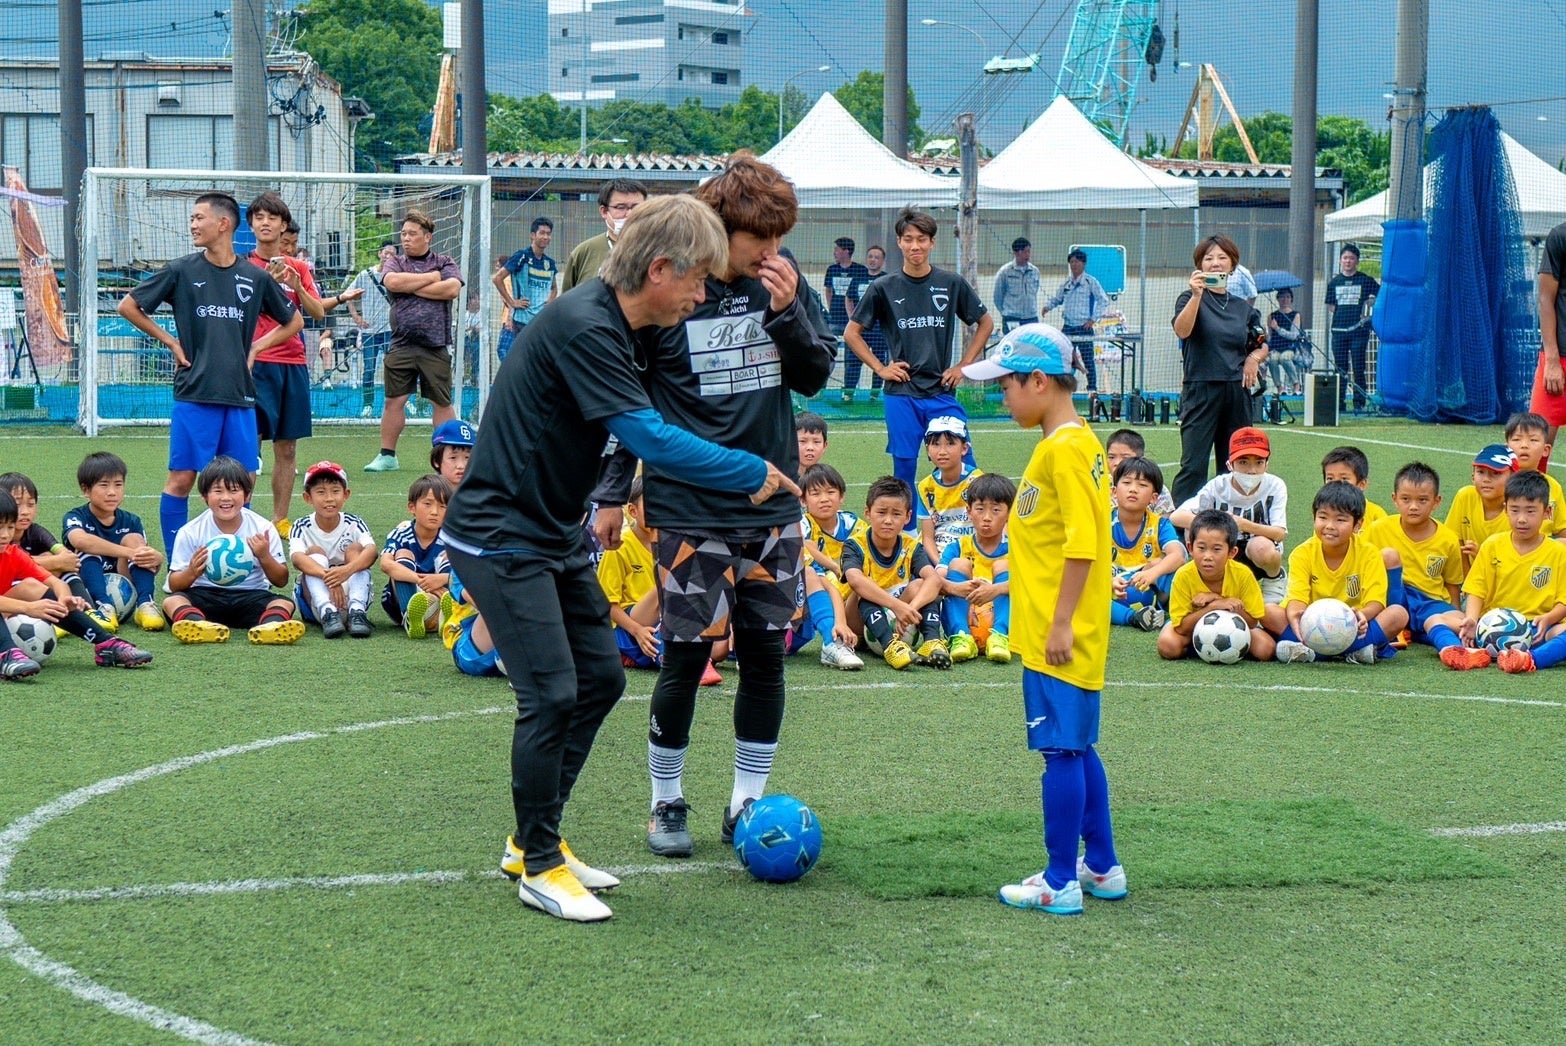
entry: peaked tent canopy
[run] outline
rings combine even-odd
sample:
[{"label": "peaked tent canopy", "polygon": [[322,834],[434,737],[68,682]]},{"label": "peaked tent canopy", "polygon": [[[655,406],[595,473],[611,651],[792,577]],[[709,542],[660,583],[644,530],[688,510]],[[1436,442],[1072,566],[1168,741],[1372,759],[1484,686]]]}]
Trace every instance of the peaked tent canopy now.
[{"label": "peaked tent canopy", "polygon": [[[1556,226],[1566,221],[1566,173],[1560,172],[1503,132],[1501,136],[1516,188],[1523,235],[1530,239],[1542,239]],[[1382,224],[1390,215],[1389,189],[1327,216],[1324,223],[1324,241],[1331,243],[1382,239]],[[1431,188],[1435,175],[1433,163],[1426,165],[1424,172],[1425,211],[1432,207]]]},{"label": "peaked tent canopy", "polygon": [[1143,164],[1115,146],[1067,97],[1061,95],[1015,140],[979,170],[978,182],[979,208],[1058,209],[1112,208],[1119,209],[1189,208],[1198,206],[1198,187],[1193,181],[1173,176]]},{"label": "peaked tent canopy", "polygon": [[955,207],[957,200],[957,179],[936,175],[900,158],[869,134],[832,94],[824,93],[803,120],[760,159],[778,168],[793,183],[802,208],[899,208],[909,204],[927,207]]}]

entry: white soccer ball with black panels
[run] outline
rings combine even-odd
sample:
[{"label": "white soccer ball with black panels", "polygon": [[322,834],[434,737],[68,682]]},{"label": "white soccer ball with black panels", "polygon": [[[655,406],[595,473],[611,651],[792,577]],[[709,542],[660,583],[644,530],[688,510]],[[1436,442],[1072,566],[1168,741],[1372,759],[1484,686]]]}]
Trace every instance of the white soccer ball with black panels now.
[{"label": "white soccer ball with black panels", "polygon": [[120,573],[110,573],[105,575],[105,590],[108,601],[112,606],[118,619],[122,621],[127,620],[136,606],[136,594],[134,586],[129,578]]},{"label": "white soccer ball with black panels", "polygon": [[1476,639],[1478,646],[1495,655],[1505,650],[1530,650],[1532,639],[1532,625],[1525,616],[1511,609],[1495,608],[1484,613],[1477,622]]},{"label": "white soccer ball with black panels", "polygon": [[1242,617],[1232,611],[1216,610],[1204,614],[1198,621],[1192,633],[1192,644],[1197,656],[1205,662],[1213,664],[1233,664],[1239,662],[1249,650],[1250,640],[1250,627]]},{"label": "white soccer ball with black panels", "polygon": [[236,535],[221,535],[208,541],[205,546],[209,555],[205,571],[206,578],[214,584],[225,587],[236,585],[247,578],[256,565],[254,557],[244,540]]},{"label": "white soccer ball with black panels", "polygon": [[1318,600],[1310,604],[1302,614],[1300,640],[1318,655],[1330,657],[1340,655],[1347,651],[1358,637],[1358,619],[1353,609],[1340,600],[1327,598]]},{"label": "white soccer ball with black panels", "polygon": [[5,618],[7,625],[15,641],[28,657],[41,664],[47,661],[57,649],[57,636],[55,626],[48,622],[26,615],[16,615]]}]

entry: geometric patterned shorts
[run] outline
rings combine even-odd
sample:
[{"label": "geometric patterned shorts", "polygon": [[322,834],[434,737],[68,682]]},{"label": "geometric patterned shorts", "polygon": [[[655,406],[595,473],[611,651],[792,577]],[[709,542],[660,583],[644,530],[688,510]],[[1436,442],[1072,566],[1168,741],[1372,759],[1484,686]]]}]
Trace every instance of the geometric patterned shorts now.
[{"label": "geometric patterned shorts", "polygon": [[737,541],[679,533],[665,528],[658,529],[656,551],[664,642],[716,641],[725,638],[731,627],[771,630],[784,630],[804,603],[803,541],[797,524],[773,528],[755,540]]}]

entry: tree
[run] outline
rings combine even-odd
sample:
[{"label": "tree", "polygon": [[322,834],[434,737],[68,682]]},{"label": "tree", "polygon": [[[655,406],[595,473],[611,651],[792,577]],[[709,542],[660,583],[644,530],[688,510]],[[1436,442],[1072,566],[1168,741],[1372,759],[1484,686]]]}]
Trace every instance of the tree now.
[{"label": "tree", "polygon": [[553,95],[544,93],[535,97],[519,99],[499,94],[490,96],[487,118],[487,145],[490,150],[504,152],[533,151],[559,151],[563,143],[570,143],[567,151],[574,151],[578,144],[578,114],[573,110],[563,109]]},{"label": "tree", "polygon": [[[862,71],[854,81],[835,90],[833,94],[867,131],[879,140],[883,137],[884,117],[884,74],[879,72]],[[908,121],[909,149],[914,150],[922,146],[927,136],[918,125],[920,111],[911,86],[908,90],[907,117]]]},{"label": "tree", "polygon": [[[1377,132],[1363,119],[1339,116],[1324,116],[1317,122],[1317,166],[1339,170],[1344,178],[1347,203],[1357,202],[1385,189],[1388,184],[1390,164],[1390,132]],[[1261,163],[1290,164],[1292,149],[1292,120],[1287,114],[1265,112],[1244,120],[1247,131]],[[1248,162],[1248,157],[1234,127],[1224,123],[1214,134],[1214,160],[1226,162]],[[1186,159],[1196,159],[1196,141],[1181,142],[1177,156]],[[1151,149],[1155,142],[1149,133],[1144,149]]]},{"label": "tree", "polygon": [[389,161],[394,155],[421,151],[428,145],[419,132],[420,121],[432,110],[438,83],[442,38],[440,13],[420,0],[313,0],[301,14],[300,48],[310,54],[326,73],[341,83],[345,94],[364,98],[376,115],[373,138],[382,145],[369,150],[379,161]]}]

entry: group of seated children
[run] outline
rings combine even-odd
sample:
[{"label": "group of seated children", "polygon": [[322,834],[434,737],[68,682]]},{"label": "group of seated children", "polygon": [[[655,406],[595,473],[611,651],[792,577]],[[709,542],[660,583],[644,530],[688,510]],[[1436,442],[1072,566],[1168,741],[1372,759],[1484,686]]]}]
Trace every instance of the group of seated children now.
[{"label": "group of seated children", "polygon": [[[437,629],[444,609],[452,611],[449,570],[439,534],[451,492],[464,473],[475,439],[474,427],[458,419],[439,425],[432,438],[432,473],[414,482],[409,493],[410,519],[398,525],[379,549],[363,519],[344,510],[351,494],[345,469],[323,460],[305,471],[304,497],[312,512],[290,523],[287,556],[277,527],[247,507],[254,489],[254,476],[232,457],[216,457],[198,475],[197,488],[208,509],[179,529],[170,553],[161,606],[156,599],[156,577],[165,557],[148,543],[140,517],[123,509],[127,466],[110,452],[89,453],[78,469],[78,484],[87,502],[64,515],[60,542],[37,522],[38,490],[32,480],[19,472],[0,475],[0,615],[27,615],[93,643],[98,665],[138,667],[152,663],[152,655],[115,636],[127,612],[143,631],[160,631],[170,621],[174,637],[184,644],[226,642],[232,628],[246,628],[250,642],[261,645],[292,644],[305,634],[306,622],[319,624],[326,639],[370,637],[371,566],[378,560],[387,578],[381,606],[414,639]],[[0,624],[0,678],[17,679],[37,674],[40,665],[21,650],[8,628]],[[224,539],[237,539],[246,552],[233,559],[249,571],[214,578],[208,564]],[[291,565],[299,576],[291,598],[273,591],[288,587]]]},{"label": "group of seated children", "polygon": [[[1550,450],[1548,422],[1534,413],[1513,415],[1506,427],[1506,444],[1485,447],[1474,460],[1471,484],[1457,493],[1443,524],[1433,517],[1442,500],[1439,474],[1425,463],[1403,465],[1392,481],[1394,515],[1367,500],[1369,460],[1354,447],[1337,448],[1323,461],[1324,485],[1312,501],[1313,536],[1291,551],[1281,599],[1266,590],[1276,578],[1269,549],[1257,549],[1258,537],[1272,543],[1272,530],[1223,504],[1185,504],[1175,512],[1175,522],[1185,526],[1191,560],[1175,569],[1168,593],[1168,621],[1159,635],[1158,650],[1167,659],[1186,655],[1200,617],[1213,610],[1232,610],[1251,626],[1249,656],[1286,662],[1314,661],[1322,656],[1300,640],[1303,613],[1316,600],[1338,599],[1354,610],[1359,634],[1341,657],[1351,663],[1370,664],[1415,641],[1431,645],[1448,668],[1466,671],[1496,663],[1507,673],[1529,672],[1566,661],[1566,545],[1551,535],[1566,535],[1566,511],[1558,482],[1539,470]],[[1493,652],[1475,644],[1480,617],[1492,609],[1509,609],[1529,620],[1530,643]],[[1231,444],[1231,461],[1239,472],[1237,450],[1249,448],[1266,469],[1266,436],[1242,429]],[[1124,463],[1115,471],[1117,503],[1121,478],[1146,472],[1147,466]],[[1248,482],[1220,477],[1203,488],[1203,495],[1225,479],[1243,496]],[[1275,490],[1278,503],[1285,497],[1280,480]]]}]

